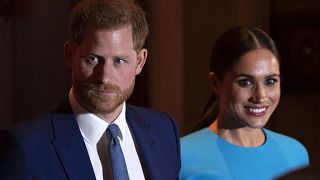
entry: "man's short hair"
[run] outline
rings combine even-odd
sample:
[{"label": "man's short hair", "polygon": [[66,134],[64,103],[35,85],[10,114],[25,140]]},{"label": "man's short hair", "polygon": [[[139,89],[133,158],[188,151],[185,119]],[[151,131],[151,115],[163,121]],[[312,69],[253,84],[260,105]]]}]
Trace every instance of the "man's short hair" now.
[{"label": "man's short hair", "polygon": [[133,0],[83,0],[75,6],[72,10],[70,14],[69,27],[69,33],[71,37],[71,42],[77,45],[81,44],[84,35],[89,28],[114,29],[129,25],[132,30],[132,36],[134,48],[137,52],[144,46],[145,40],[147,36],[149,31],[145,13],[139,5]]}]

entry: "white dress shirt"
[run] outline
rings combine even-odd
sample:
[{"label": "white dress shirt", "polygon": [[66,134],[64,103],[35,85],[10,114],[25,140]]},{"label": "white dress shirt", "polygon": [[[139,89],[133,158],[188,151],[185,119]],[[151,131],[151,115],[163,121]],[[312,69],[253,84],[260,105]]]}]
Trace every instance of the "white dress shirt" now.
[{"label": "white dress shirt", "polygon": [[[72,88],[69,93],[69,98],[72,109],[75,114],[76,118],[87,149],[94,172],[97,180],[103,180],[103,172],[97,149],[97,143],[100,139],[102,135],[106,130],[109,124],[107,122],[93,114],[88,112],[83,108],[79,104],[74,97]],[[113,123],[117,124],[122,135],[119,137],[120,143],[124,156],[130,180],[145,180],[142,168],[134,143],[132,136],[127,123],[125,114],[126,110],[125,102],[124,101],[122,111]]]}]

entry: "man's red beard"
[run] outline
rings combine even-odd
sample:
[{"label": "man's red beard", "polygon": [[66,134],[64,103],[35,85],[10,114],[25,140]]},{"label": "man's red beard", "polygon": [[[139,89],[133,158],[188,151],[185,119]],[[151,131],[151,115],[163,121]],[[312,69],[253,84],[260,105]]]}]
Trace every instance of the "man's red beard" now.
[{"label": "man's red beard", "polygon": [[[113,112],[116,108],[117,108],[125,101],[129,98],[132,93],[134,88],[135,81],[134,79],[130,86],[122,91],[121,90],[118,86],[110,84],[93,84],[81,82],[74,82],[73,86],[75,94],[75,97],[81,106],[89,112],[91,113],[98,114],[104,114]],[[100,93],[104,93],[102,92],[109,93],[113,93],[116,95],[105,96]]]}]

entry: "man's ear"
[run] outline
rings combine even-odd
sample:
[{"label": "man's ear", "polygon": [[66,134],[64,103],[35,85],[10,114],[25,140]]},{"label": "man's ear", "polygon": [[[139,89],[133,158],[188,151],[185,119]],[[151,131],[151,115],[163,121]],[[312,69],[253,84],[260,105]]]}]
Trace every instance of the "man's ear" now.
[{"label": "man's ear", "polygon": [[145,64],[147,57],[148,54],[147,49],[143,48],[138,52],[137,56],[137,60],[136,69],[135,75],[141,74],[140,73],[142,70]]},{"label": "man's ear", "polygon": [[216,76],[213,72],[209,72],[208,77],[209,82],[211,87],[215,93],[216,94],[218,95],[219,94],[218,91],[218,84],[219,82]]},{"label": "man's ear", "polygon": [[68,41],[64,43],[64,55],[65,63],[67,66],[67,67],[71,69],[72,67],[73,62],[73,58],[75,51],[74,47],[71,42]]}]

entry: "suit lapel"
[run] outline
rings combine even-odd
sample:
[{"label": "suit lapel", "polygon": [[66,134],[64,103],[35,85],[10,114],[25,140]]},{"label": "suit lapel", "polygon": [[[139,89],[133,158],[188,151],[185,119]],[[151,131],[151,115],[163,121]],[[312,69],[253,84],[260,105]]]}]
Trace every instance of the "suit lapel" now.
[{"label": "suit lapel", "polygon": [[153,129],[152,125],[144,120],[136,111],[134,108],[127,104],[126,111],[126,118],[129,126],[133,135],[136,140],[136,146],[138,146],[140,154],[139,153],[140,160],[144,162],[142,162],[145,174],[145,176],[150,177],[145,179],[165,179],[163,176],[160,164],[162,155],[160,154],[156,136]]},{"label": "suit lapel", "polygon": [[[52,121],[54,134],[54,138],[52,141],[54,147],[58,155],[67,175],[70,180],[94,180],[95,178],[94,172],[91,164],[87,150],[80,131],[74,115],[73,113],[52,113]],[[65,111],[69,111],[71,108],[70,109]]]}]

